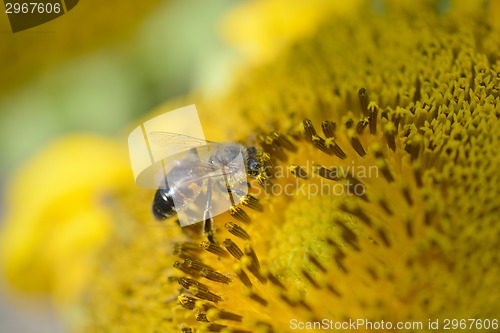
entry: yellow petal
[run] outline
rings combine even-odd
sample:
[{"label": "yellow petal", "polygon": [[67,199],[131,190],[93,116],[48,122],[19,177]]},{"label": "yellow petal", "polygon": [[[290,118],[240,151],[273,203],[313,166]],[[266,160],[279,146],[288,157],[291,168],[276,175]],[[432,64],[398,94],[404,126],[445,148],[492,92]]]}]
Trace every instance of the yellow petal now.
[{"label": "yellow petal", "polygon": [[268,61],[275,57],[279,52],[290,44],[299,39],[312,35],[323,21],[328,18],[335,18],[353,13],[361,4],[362,0],[346,1],[336,1],[322,0],[314,1],[300,0],[296,1],[276,0],[265,1],[259,0],[245,2],[229,12],[222,25],[223,33],[227,41],[239,49],[250,63],[258,63]]},{"label": "yellow petal", "polygon": [[104,240],[109,231],[109,213],[106,207],[106,196],[129,184],[133,184],[126,148],[124,144],[102,137],[81,134],[60,138],[41,151],[13,174],[6,191],[6,215],[0,238],[0,251],[2,267],[10,284],[17,289],[28,292],[53,293],[60,289],[65,291],[59,294],[70,298],[77,291],[84,274],[86,262],[89,257]]}]

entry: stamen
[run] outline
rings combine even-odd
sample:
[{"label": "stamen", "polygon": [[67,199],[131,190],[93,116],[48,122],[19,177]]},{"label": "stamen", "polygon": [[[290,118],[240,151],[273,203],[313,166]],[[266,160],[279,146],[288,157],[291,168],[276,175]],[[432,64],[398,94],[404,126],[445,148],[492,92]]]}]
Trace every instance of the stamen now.
[{"label": "stamen", "polygon": [[229,232],[237,237],[245,240],[249,240],[251,238],[250,237],[246,231],[240,226],[232,222],[227,222],[225,225],[225,227]]},{"label": "stamen", "polygon": [[343,262],[343,260],[346,256],[340,245],[330,238],[327,237],[326,240],[329,245],[333,246],[335,251],[334,258],[336,262],[340,269],[346,273],[348,273],[348,271]]},{"label": "stamen", "polygon": [[411,142],[408,146],[408,149],[411,157],[411,161],[414,162],[418,159],[419,156],[423,146],[423,137],[422,135],[417,133],[412,137]]},{"label": "stamen", "polygon": [[370,102],[368,106],[369,116],[369,122],[370,134],[375,135],[376,133],[377,127],[378,107],[374,102]]},{"label": "stamen", "polygon": [[412,166],[413,166],[415,180],[418,187],[421,188],[423,185],[422,176],[422,172],[421,167],[419,162],[415,162]]},{"label": "stamen", "polygon": [[263,332],[270,333],[275,333],[275,331],[272,326],[272,325],[266,322],[262,321],[257,321],[255,324],[256,327]]},{"label": "stamen", "polygon": [[277,277],[275,277],[272,273],[268,272],[267,277],[272,284],[278,287],[283,290],[286,290],[285,286],[279,281]]},{"label": "stamen", "polygon": [[384,177],[388,182],[393,182],[394,180],[394,176],[393,178],[392,174],[389,169],[385,159],[377,159],[376,161],[376,165],[377,167],[381,172]]},{"label": "stamen", "polygon": [[326,286],[327,290],[328,290],[334,294],[339,297],[341,297],[341,294],[329,283],[327,283]]},{"label": "stamen", "polygon": [[406,232],[408,236],[408,237],[412,238],[413,236],[413,225],[411,220],[409,218],[405,223],[406,228]]},{"label": "stamen", "polygon": [[276,131],[272,131],[271,135],[275,141],[279,142],[280,145],[286,149],[293,152],[297,152],[298,149],[296,145],[291,142],[285,135],[283,135]]},{"label": "stamen", "polygon": [[333,169],[329,169],[324,167],[320,165],[316,165],[314,166],[313,167],[313,171],[321,177],[329,180],[336,181],[340,180],[341,179],[338,175],[338,170],[335,166]]},{"label": "stamen", "polygon": [[341,204],[340,208],[348,213],[349,213],[356,216],[368,226],[371,226],[372,224],[370,217],[356,204],[352,203],[348,204]]},{"label": "stamen", "polygon": [[259,268],[256,263],[255,263],[251,257],[244,255],[241,259],[241,264],[245,267],[263,284],[265,284],[267,280],[266,279],[260,272]]},{"label": "stamen", "polygon": [[174,250],[178,250],[188,252],[200,252],[200,249],[197,243],[191,242],[178,242],[173,245]]},{"label": "stamen", "polygon": [[380,227],[377,231],[377,232],[380,237],[380,238],[386,247],[390,247],[391,245],[390,241],[389,240],[385,231],[381,228]]},{"label": "stamen", "polygon": [[345,242],[352,246],[356,251],[360,251],[360,248],[358,244],[358,238],[356,234],[350,229],[346,226],[341,221],[337,221],[337,225],[342,229],[341,232],[341,236]]},{"label": "stamen", "polygon": [[182,259],[192,259],[194,256],[191,254],[177,250],[174,249],[172,252],[172,255],[176,256]]},{"label": "stamen", "polygon": [[381,206],[388,215],[393,215],[393,213],[389,206],[387,201],[383,198],[380,198],[379,201],[380,206]]},{"label": "stamen", "polygon": [[255,252],[249,243],[245,243],[244,250],[245,255],[249,256],[253,261],[258,268],[260,268],[260,264],[257,256]]},{"label": "stamen", "polygon": [[358,92],[359,101],[360,101],[361,110],[364,116],[366,117],[370,114],[368,114],[368,109],[369,99],[368,94],[365,88],[360,88]]},{"label": "stamen", "polygon": [[306,119],[303,120],[303,125],[307,139],[311,141],[313,136],[317,136],[316,130],[315,129],[312,123],[312,121],[306,118]]},{"label": "stamen", "polygon": [[167,278],[167,282],[170,283],[178,283],[178,281],[179,277],[177,276],[168,276]]},{"label": "stamen", "polygon": [[257,140],[261,145],[264,151],[268,152],[266,153],[271,153],[274,157],[275,158],[279,160],[285,160],[286,158],[286,154],[284,150],[278,141],[274,140],[272,136],[266,136],[258,135]]},{"label": "stamen", "polygon": [[269,179],[269,178],[266,174],[262,173],[256,177],[256,179],[259,185],[261,185],[265,190],[267,194],[269,192],[269,188],[273,185],[272,184]]},{"label": "stamen", "polygon": [[209,322],[209,319],[208,321],[206,313],[197,313],[195,318],[196,318],[197,321],[204,322]]},{"label": "stamen", "polygon": [[373,267],[367,267],[366,269],[367,273],[371,276],[374,281],[377,281],[379,279],[378,275],[376,271]]},{"label": "stamen", "polygon": [[228,326],[224,325],[223,325],[211,323],[204,326],[202,326],[200,327],[201,331],[216,332],[220,332]]},{"label": "stamen", "polygon": [[411,196],[409,188],[407,184],[403,183],[402,186],[402,190],[404,197],[409,205],[412,206],[413,204],[413,200]]},{"label": "stamen", "polygon": [[186,289],[189,290],[189,288],[194,286],[200,290],[204,290],[207,291],[209,290],[208,286],[205,285],[195,280],[186,277],[182,277],[178,279],[178,283]]},{"label": "stamen", "polygon": [[331,155],[333,154],[330,150],[326,145],[326,140],[319,136],[315,135],[316,136],[312,136],[312,141],[313,145],[321,151],[327,154]]},{"label": "stamen", "polygon": [[265,136],[261,136],[259,137],[262,143],[265,143],[267,145],[272,145],[274,140],[272,136],[266,135]]},{"label": "stamen", "polygon": [[215,270],[213,268],[199,261],[190,259],[186,259],[184,262],[184,265],[189,268],[192,269],[199,271],[203,269]]},{"label": "stamen", "polygon": [[231,312],[218,310],[220,309],[212,308],[214,309],[210,309],[207,313],[207,318],[210,318],[210,321],[221,320],[228,320],[232,321],[241,322],[243,317],[240,315],[235,314]]},{"label": "stamen", "polygon": [[200,243],[200,247],[201,247],[207,251],[221,257],[227,257],[228,255],[228,253],[221,247],[217,245],[207,241],[203,241]]},{"label": "stamen", "polygon": [[385,159],[385,157],[382,151],[382,148],[380,144],[376,143],[374,143],[371,147],[372,152],[373,152],[376,159]]},{"label": "stamen", "polygon": [[233,205],[230,209],[230,214],[235,218],[241,221],[246,223],[250,222],[250,219],[246,212],[240,207],[234,206]]},{"label": "stamen", "polygon": [[233,270],[237,275],[241,281],[244,285],[250,288],[252,287],[252,284],[248,276],[244,271],[241,266],[241,264],[237,263],[238,264],[233,265]]},{"label": "stamen", "polygon": [[280,298],[287,304],[291,307],[296,307],[298,304],[298,302],[296,302],[292,301],[289,297],[282,293],[280,293]]},{"label": "stamen", "polygon": [[200,298],[214,302],[222,301],[221,297],[209,291],[209,288],[205,285],[195,280],[186,277],[182,277],[178,279],[178,283],[192,294]]},{"label": "stamen", "polygon": [[[347,181],[346,187],[348,188],[350,187],[352,188],[348,190],[357,197],[367,202],[369,202],[368,198],[366,194],[366,188],[365,184],[358,179],[353,176],[349,174],[348,173],[345,177]],[[359,187],[363,187],[363,191],[359,191]]]},{"label": "stamen", "polygon": [[189,309],[191,310],[195,308],[195,304],[197,300],[196,298],[183,294],[182,294],[178,296],[178,301],[184,308]]},{"label": "stamen", "polygon": [[297,303],[306,309],[307,311],[311,312],[313,311],[310,305],[307,303],[302,299]]},{"label": "stamen", "polygon": [[308,179],[308,175],[306,171],[303,170],[300,166],[293,164],[291,164],[288,168],[291,173],[297,177],[303,179]]},{"label": "stamen", "polygon": [[219,282],[221,283],[228,284],[232,281],[231,280],[230,278],[220,273],[213,270],[207,269],[205,268],[200,271],[200,275],[205,278],[215,282]]},{"label": "stamen", "polygon": [[268,305],[268,301],[254,292],[250,290],[247,290],[243,292],[251,299],[255,301],[264,307]]},{"label": "stamen", "polygon": [[223,243],[224,246],[227,250],[235,259],[240,260],[243,255],[243,253],[239,247],[230,239],[226,239]]},{"label": "stamen", "polygon": [[326,138],[333,138],[335,134],[336,124],[335,122],[326,120],[327,121],[323,121],[321,127],[322,125],[322,131]]},{"label": "stamen", "polygon": [[263,170],[266,171],[267,169],[272,167],[271,159],[271,155],[268,153],[264,152],[260,154],[260,160],[263,165]]},{"label": "stamen", "polygon": [[364,117],[357,123],[356,128],[356,132],[361,135],[363,133],[365,128],[366,128],[369,123],[369,119],[365,117]]},{"label": "stamen", "polygon": [[178,261],[175,261],[173,265],[173,267],[181,271],[186,274],[191,275],[195,277],[198,276],[198,272],[195,270],[191,269],[185,265],[185,264]]},{"label": "stamen", "polygon": [[200,311],[205,312],[214,307],[213,305],[205,300],[200,299],[196,299],[195,309],[197,309]]},{"label": "stamen", "polygon": [[397,134],[398,129],[399,125],[404,118],[405,116],[405,112],[402,108],[398,107],[397,106],[395,112],[392,113],[392,121],[394,122],[395,130],[395,134]]},{"label": "stamen", "polygon": [[333,137],[325,140],[325,144],[327,148],[328,148],[330,152],[341,159],[345,159],[347,156],[344,152],[340,147],[340,146],[336,144],[334,139]]},{"label": "stamen", "polygon": [[396,133],[396,127],[394,123],[392,122],[388,122],[384,127],[384,134],[386,138],[387,143],[390,149],[394,152],[396,149],[395,137]]},{"label": "stamen", "polygon": [[359,142],[359,138],[355,131],[351,129],[347,131],[347,135],[350,139],[351,144],[354,149],[358,154],[358,155],[362,157],[366,155],[366,153],[360,141]]},{"label": "stamen", "polygon": [[223,299],[219,296],[207,290],[203,290],[197,287],[197,286],[193,286],[189,288],[189,292],[195,296],[199,298],[207,300],[216,303],[222,301]]},{"label": "stamen", "polygon": [[319,289],[320,289],[320,287],[319,285],[308,272],[304,269],[302,269],[301,272],[304,276],[310,283],[314,288]]},{"label": "stamen", "polygon": [[241,202],[244,206],[248,207],[257,211],[263,211],[263,207],[262,206],[257,198],[251,195],[247,195]]},{"label": "stamen", "polygon": [[327,271],[325,267],[321,264],[315,256],[309,253],[308,255],[308,259],[321,271],[324,273],[328,272]]}]

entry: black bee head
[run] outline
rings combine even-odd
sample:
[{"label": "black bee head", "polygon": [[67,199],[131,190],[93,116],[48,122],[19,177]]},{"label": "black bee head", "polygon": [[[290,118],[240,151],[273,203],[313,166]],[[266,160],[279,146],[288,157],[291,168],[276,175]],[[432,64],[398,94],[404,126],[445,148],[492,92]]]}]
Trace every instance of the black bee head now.
[{"label": "black bee head", "polygon": [[252,177],[255,177],[260,174],[262,166],[259,160],[259,158],[257,150],[255,147],[251,147],[246,150],[247,155],[246,162],[247,170],[248,174]]}]

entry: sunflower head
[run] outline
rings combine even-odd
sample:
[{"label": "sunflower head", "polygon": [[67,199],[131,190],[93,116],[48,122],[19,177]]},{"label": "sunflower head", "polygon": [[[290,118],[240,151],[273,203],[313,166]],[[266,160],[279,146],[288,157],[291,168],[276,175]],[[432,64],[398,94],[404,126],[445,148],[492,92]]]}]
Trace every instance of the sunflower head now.
[{"label": "sunflower head", "polygon": [[286,332],[298,329],[319,330],[354,320],[358,331],[370,331],[367,322],[410,323],[414,330],[425,329],[429,319],[442,323],[447,318],[480,318],[493,324],[499,311],[499,213],[498,192],[500,159],[494,150],[500,143],[497,127],[500,121],[500,34],[484,19],[485,7],[477,6],[467,11],[459,1],[446,12],[438,11],[432,1],[405,3],[389,1],[383,10],[373,12],[364,7],[347,18],[328,19],[312,33],[295,40],[270,63],[253,68],[223,99],[197,101],[202,109],[215,110],[210,131],[238,127],[238,139],[257,148],[248,151],[250,194],[226,213],[213,218],[214,238],[204,236],[201,224],[180,229],[173,218],[157,224],[150,209],[154,193],[146,191],[126,191],[114,197],[115,229],[102,253],[81,304],[87,316],[86,332],[100,331],[263,332]]},{"label": "sunflower head", "polygon": [[[270,64],[256,68],[222,101],[203,101],[202,107],[232,111],[228,118],[254,133],[250,142],[257,147],[259,168],[250,168],[251,195],[233,210],[214,219],[216,241],[208,241],[196,227],[180,230],[173,224],[140,233],[123,255],[121,242],[110,247],[112,267],[92,289],[93,295],[104,294],[118,275],[130,292],[114,292],[132,308],[105,307],[94,324],[115,326],[117,316],[128,324],[152,327],[174,327],[184,332],[283,332],[327,319],[337,322],[360,318],[372,321],[427,323],[428,319],[480,317],[491,320],[498,311],[498,241],[500,229],[496,226],[499,160],[493,150],[500,142],[495,129],[500,120],[499,67],[498,36],[488,23],[481,20],[482,9],[476,8],[464,19],[462,6],[456,4],[449,12],[439,14],[430,2],[421,3],[418,11],[409,6],[390,2],[383,13],[367,15],[367,8],[347,20],[326,21],[312,36],[297,41]],[[102,309],[106,302],[91,296],[89,308]],[[150,238],[152,233],[163,234],[168,230],[169,238]],[[115,260],[116,256],[128,259],[122,266]],[[140,273],[128,271],[137,263]],[[370,327],[358,326],[361,331]]]}]

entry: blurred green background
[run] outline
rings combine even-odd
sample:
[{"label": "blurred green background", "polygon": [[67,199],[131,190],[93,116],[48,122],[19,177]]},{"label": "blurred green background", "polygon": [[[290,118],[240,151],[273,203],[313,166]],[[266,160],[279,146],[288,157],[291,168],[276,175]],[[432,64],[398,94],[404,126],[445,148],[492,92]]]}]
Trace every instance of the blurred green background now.
[{"label": "blurred green background", "polygon": [[[201,86],[217,89],[224,81],[224,68],[234,54],[218,38],[218,22],[226,10],[238,2],[226,0],[210,2],[198,0],[170,1],[147,0],[136,5],[131,1],[113,1],[104,8],[98,1],[83,1],[71,11],[59,18],[42,26],[15,34],[11,33],[4,12],[1,28],[0,100],[0,142],[2,154],[0,168],[2,176],[43,144],[61,132],[74,131],[89,131],[112,134],[123,129],[124,124],[171,98],[182,95]],[[94,13],[86,8],[92,3],[95,11],[105,11],[108,17],[101,12],[94,27],[93,18]],[[129,13],[115,13],[113,7],[129,6]]]},{"label": "blurred green background", "polygon": [[[69,12],[53,21],[19,33],[12,33],[5,12],[0,13],[0,178],[1,196],[0,217],[4,215],[4,188],[10,174],[32,154],[59,135],[68,132],[90,132],[108,135],[121,135],[128,124],[169,99],[184,95],[193,90],[216,93],[225,87],[231,65],[236,62],[237,56],[219,37],[219,23],[226,12],[241,1],[220,0],[216,1],[188,0],[159,1],[113,0],[108,1],[84,0]],[[63,325],[57,321],[49,306],[42,307],[24,304],[14,301],[0,281],[0,331],[25,333],[36,332],[65,332]],[[27,194],[27,209],[29,209],[29,194]]]}]

